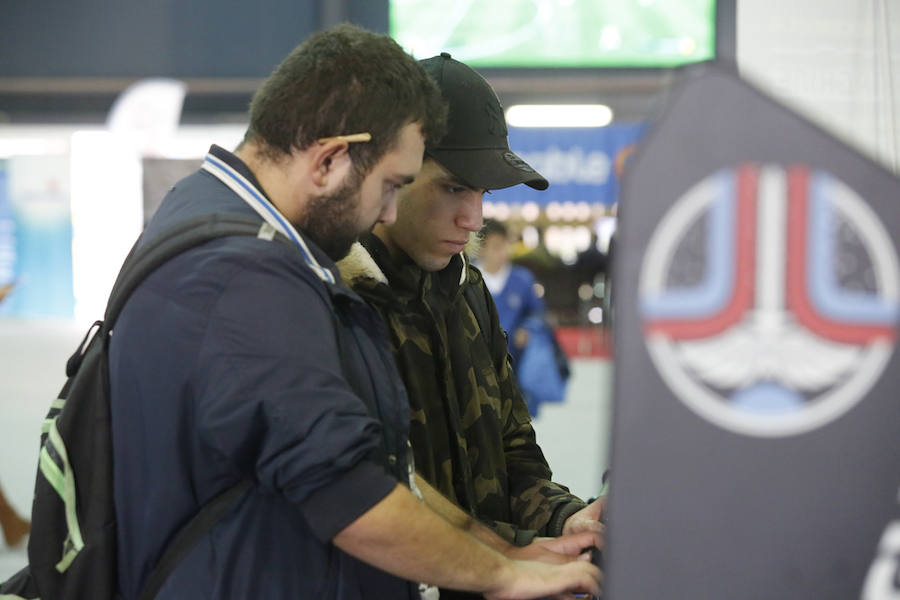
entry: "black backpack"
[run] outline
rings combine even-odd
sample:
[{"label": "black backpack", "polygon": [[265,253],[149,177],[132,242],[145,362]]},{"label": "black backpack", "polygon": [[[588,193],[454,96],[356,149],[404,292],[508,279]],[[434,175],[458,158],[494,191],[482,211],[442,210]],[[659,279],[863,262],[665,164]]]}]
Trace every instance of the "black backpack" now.
[{"label": "black backpack", "polygon": [[[51,407],[42,427],[41,446],[31,515],[32,526],[28,547],[28,565],[0,585],[0,597],[54,600],[113,600],[117,590],[117,533],[113,495],[113,474],[109,387],[108,351],[110,336],[118,316],[132,291],[156,268],[185,250],[222,236],[249,235],[291,243],[269,225],[248,217],[229,215],[217,215],[188,222],[172,229],[139,248],[135,246],[124,262],[109,298],[104,319],[94,323],[66,365],[67,381]],[[250,481],[243,481],[213,499],[173,537],[139,595],[139,600],[151,600],[187,551],[223,517],[250,486]]]}]

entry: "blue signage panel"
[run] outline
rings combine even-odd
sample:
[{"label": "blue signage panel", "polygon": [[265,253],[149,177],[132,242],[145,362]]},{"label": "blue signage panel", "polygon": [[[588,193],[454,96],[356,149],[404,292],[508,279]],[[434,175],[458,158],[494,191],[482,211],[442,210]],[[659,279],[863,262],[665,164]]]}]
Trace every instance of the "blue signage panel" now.
[{"label": "blue signage panel", "polygon": [[550,187],[542,193],[522,185],[493,192],[489,199],[494,202],[520,203],[533,202],[545,207],[550,202],[582,202],[611,206],[618,201],[619,175],[625,162],[645,130],[644,123],[624,123],[598,128],[509,128],[510,148],[550,181]]}]

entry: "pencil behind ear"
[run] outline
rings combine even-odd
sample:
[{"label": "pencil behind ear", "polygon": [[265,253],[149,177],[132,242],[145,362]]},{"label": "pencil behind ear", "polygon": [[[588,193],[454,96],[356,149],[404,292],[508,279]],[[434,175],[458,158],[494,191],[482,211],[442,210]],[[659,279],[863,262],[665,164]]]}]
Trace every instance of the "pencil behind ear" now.
[{"label": "pencil behind ear", "polygon": [[349,142],[340,136],[330,138],[325,138],[312,145],[308,149],[311,154],[311,181],[319,188],[323,190],[333,186],[335,181],[339,182],[343,180],[352,167],[352,160],[349,154]]}]

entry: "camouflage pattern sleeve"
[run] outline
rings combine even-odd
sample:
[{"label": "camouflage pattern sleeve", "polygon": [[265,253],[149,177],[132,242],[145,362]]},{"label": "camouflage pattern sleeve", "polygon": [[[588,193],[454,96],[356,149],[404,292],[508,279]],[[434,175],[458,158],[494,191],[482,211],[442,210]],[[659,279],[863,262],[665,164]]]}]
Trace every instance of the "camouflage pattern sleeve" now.
[{"label": "camouflage pattern sleeve", "polygon": [[[503,443],[508,477],[510,510],[512,519],[517,526],[508,526],[514,529],[524,530],[512,537],[499,522],[494,528],[500,535],[517,543],[527,543],[535,536],[560,536],[566,518],[586,506],[584,502],[569,492],[568,488],[551,480],[552,472],[538,444],[527,407],[516,381],[515,374],[509,362],[505,337],[500,326],[496,308],[493,302],[489,302],[492,331],[490,337],[492,341],[492,354],[496,363],[500,392],[504,397],[503,404],[510,403],[510,408],[503,432]],[[522,540],[530,535],[527,541]]]}]

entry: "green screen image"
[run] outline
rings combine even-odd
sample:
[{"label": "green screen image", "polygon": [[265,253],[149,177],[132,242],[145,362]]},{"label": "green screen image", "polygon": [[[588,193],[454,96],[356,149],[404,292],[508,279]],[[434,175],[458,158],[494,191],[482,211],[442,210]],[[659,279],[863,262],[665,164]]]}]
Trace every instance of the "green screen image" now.
[{"label": "green screen image", "polygon": [[418,58],[426,58],[444,51],[474,67],[667,67],[711,59],[714,55],[715,0],[452,0],[448,2],[429,0],[390,0],[390,33],[404,48]]}]

